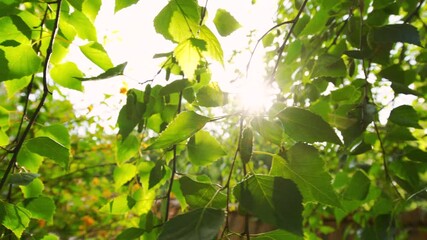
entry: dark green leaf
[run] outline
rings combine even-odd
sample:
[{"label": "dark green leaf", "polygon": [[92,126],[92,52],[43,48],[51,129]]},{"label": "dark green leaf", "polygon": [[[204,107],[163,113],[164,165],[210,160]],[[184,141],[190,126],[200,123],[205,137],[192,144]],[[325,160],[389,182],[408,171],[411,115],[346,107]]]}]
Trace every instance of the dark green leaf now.
[{"label": "dark green leaf", "polygon": [[245,128],[242,133],[242,137],[240,141],[239,150],[240,156],[243,163],[246,164],[249,162],[252,156],[253,150],[253,142],[254,142],[252,129],[250,128]]},{"label": "dark green leaf", "polygon": [[284,230],[294,233],[298,235],[302,235],[302,213],[303,209],[302,202],[302,197],[297,187],[294,182],[282,178],[265,175],[253,175],[236,186],[233,191],[236,198],[239,202],[239,209],[247,213],[249,213],[259,218],[263,221]]},{"label": "dark green leaf", "polygon": [[8,183],[11,184],[20,185],[24,186],[28,185],[35,179],[40,176],[40,174],[34,173],[13,173],[15,174],[11,174],[8,178]]},{"label": "dark green leaf", "polygon": [[416,111],[412,106],[407,105],[404,105],[397,107],[392,110],[389,117],[389,121],[393,122],[401,126],[417,128],[422,128],[418,123],[418,115]]},{"label": "dark green leaf", "polygon": [[114,12],[117,13],[119,11],[132,5],[138,3],[139,0],[115,0],[115,7]]},{"label": "dark green leaf", "polygon": [[151,169],[149,177],[149,182],[148,189],[150,189],[160,182],[165,176],[166,172],[166,170],[163,162],[158,160],[153,168]]},{"label": "dark green leaf", "polygon": [[26,142],[26,146],[30,151],[39,155],[45,157],[49,158],[54,161],[62,167],[68,168],[70,151],[66,147],[50,138],[46,137],[38,137],[30,139]]},{"label": "dark green leaf", "polygon": [[224,212],[221,210],[209,208],[201,208],[177,216],[173,218],[169,221],[164,224],[163,230],[160,234],[158,240],[201,240],[214,239],[217,235],[224,220]]},{"label": "dark green leaf", "polygon": [[413,161],[422,162],[427,162],[427,152],[424,151],[420,149],[414,147],[408,146],[407,146],[404,148],[405,156],[408,158]]},{"label": "dark green leaf", "polygon": [[226,154],[226,153],[218,141],[213,137],[208,132],[201,130],[191,137],[187,145],[188,155],[190,161],[195,165],[201,166],[210,164]]},{"label": "dark green leaf", "polygon": [[311,76],[312,78],[319,77],[343,77],[347,76],[347,70],[346,66],[344,62],[341,58],[334,56],[325,54],[318,57],[320,58],[317,59],[312,71]]},{"label": "dark green leaf", "polygon": [[318,151],[314,147],[301,143],[297,143],[286,152],[286,161],[278,155],[274,156],[271,169],[270,174],[276,176],[280,176],[292,179],[298,186],[306,201],[310,202],[315,201],[335,207],[342,207],[339,199],[331,184],[332,178],[325,170],[325,165],[323,160],[319,155]]},{"label": "dark green leaf", "polygon": [[203,128],[206,123],[210,120],[210,118],[203,116],[197,114],[197,113],[190,111],[186,111],[180,113],[167,127],[151,145],[146,149],[152,149],[167,148],[173,145],[183,141],[190,137],[202,128]]},{"label": "dark green leaf", "polygon": [[370,180],[362,170],[358,170],[352,177],[350,182],[347,187],[346,191],[344,193],[344,198],[351,200],[360,200],[360,201],[366,198],[368,194],[370,186]]},{"label": "dark green leaf", "polygon": [[111,78],[116,76],[120,76],[124,74],[124,70],[127,64],[127,62],[125,62],[109,69],[99,75],[95,77],[91,77],[87,78],[75,77],[78,79],[82,81],[98,80],[102,80]]},{"label": "dark green leaf", "polygon": [[18,239],[20,239],[22,234],[27,227],[30,221],[31,213],[27,210],[21,207],[16,206],[11,204],[0,201],[0,223],[5,227],[10,230],[15,234]]},{"label": "dark green leaf", "polygon": [[214,20],[213,19],[216,28],[218,32],[221,36],[227,36],[229,35],[236,30],[241,27],[240,23],[227,11],[221,8],[217,10]]},{"label": "dark green leaf", "polygon": [[28,30],[31,36],[31,29],[24,23],[20,17],[15,15],[10,15],[12,16],[8,16],[2,17],[0,19],[0,44],[3,45],[5,41],[9,40],[13,40],[20,43],[29,43]]},{"label": "dark green leaf", "polygon": [[303,237],[299,236],[289,232],[282,230],[274,230],[274,231],[257,234],[253,237],[251,237],[251,239],[256,240],[303,240]]},{"label": "dark green leaf", "polygon": [[179,179],[181,189],[184,196],[187,204],[194,209],[197,208],[209,207],[218,208],[225,208],[226,204],[226,196],[221,192],[219,192],[219,189],[212,184],[204,183],[192,180],[191,178],[185,176]]},{"label": "dark green leaf", "polygon": [[133,130],[141,121],[144,114],[146,110],[146,105],[144,102],[144,94],[142,91],[134,89],[130,89],[127,94],[127,101],[120,111],[117,122],[119,127],[119,134],[122,135],[122,139],[126,139]]},{"label": "dark green leaf", "polygon": [[310,111],[294,107],[289,107],[278,114],[279,118],[283,123],[285,129],[285,133],[295,140],[298,141],[302,141],[310,143],[327,141],[332,143],[341,144],[341,141],[336,134],[330,125],[326,122],[319,116],[310,112]]},{"label": "dark green leaf", "polygon": [[103,46],[97,42],[91,42],[83,46],[80,46],[80,49],[85,56],[98,66],[104,70],[107,70],[114,67],[114,66],[111,60]]},{"label": "dark green leaf", "polygon": [[308,23],[305,27],[300,34],[302,36],[308,35],[312,35],[317,33],[321,31],[326,27],[326,23],[328,19],[329,16],[327,10],[323,8],[321,9],[315,13],[313,17]]},{"label": "dark green leaf", "polygon": [[388,25],[378,28],[374,28],[370,33],[372,38],[374,42],[379,43],[393,43],[397,42],[408,43],[416,45],[421,46],[420,37],[417,28],[409,24],[391,24],[393,25]]},{"label": "dark green leaf", "polygon": [[40,196],[42,197],[27,199],[24,201],[24,205],[27,210],[31,212],[31,214],[32,218],[41,219],[45,220],[50,223],[54,222],[53,221],[53,216],[55,212],[56,207],[54,202],[51,198],[44,196]]},{"label": "dark green leaf", "polygon": [[[133,227],[131,228],[126,229],[117,236],[116,240],[127,240],[138,239],[145,233],[144,229],[136,228]],[[122,0],[118,0],[116,1],[120,1]]]}]

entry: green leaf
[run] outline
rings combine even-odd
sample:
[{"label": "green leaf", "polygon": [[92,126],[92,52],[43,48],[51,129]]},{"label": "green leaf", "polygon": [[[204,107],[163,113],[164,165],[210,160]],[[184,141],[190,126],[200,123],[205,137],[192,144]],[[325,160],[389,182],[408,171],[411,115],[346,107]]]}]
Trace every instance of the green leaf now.
[{"label": "green leaf", "polygon": [[316,34],[323,30],[326,26],[327,21],[329,16],[328,13],[328,11],[323,8],[322,8],[317,12],[316,12],[312,18],[305,27],[299,35],[302,36],[311,35]]},{"label": "green leaf", "polygon": [[303,240],[303,237],[299,236],[289,232],[282,230],[278,229],[280,230],[276,230],[259,234],[257,234],[253,237],[251,237],[251,239],[256,240],[285,240],[283,239],[290,240]]},{"label": "green leaf", "polygon": [[221,8],[217,10],[215,17],[213,21],[218,32],[221,36],[227,36],[229,35],[236,30],[241,27],[240,23],[227,11]]},{"label": "green leaf", "polygon": [[217,160],[222,156],[226,155],[226,153],[219,142],[208,132],[201,130],[191,137],[187,145],[188,156],[191,163],[197,166],[204,166],[212,163]]},{"label": "green leaf", "polygon": [[94,25],[90,19],[84,14],[80,11],[77,10],[72,13],[68,19],[67,17],[67,22],[73,26],[76,31],[78,36],[82,39],[96,42],[97,40],[97,34],[96,29]]},{"label": "green leaf", "polygon": [[43,137],[41,136],[48,137],[57,142],[65,147],[69,149],[71,148],[71,142],[69,133],[67,128],[62,124],[51,124],[53,125],[45,126],[38,131],[36,133],[36,137]]},{"label": "green leaf", "polygon": [[124,70],[127,64],[127,62],[126,62],[113,67],[108,69],[103,73],[99,74],[98,76],[86,78],[77,77],[75,78],[81,81],[101,80],[108,79],[114,77],[124,75]]},{"label": "green leaf", "polygon": [[99,210],[102,212],[107,213],[115,215],[121,215],[127,213],[135,206],[136,202],[133,198],[125,194],[124,194],[115,198],[105,205]]},{"label": "green leaf", "polygon": [[[141,237],[145,232],[145,230],[140,228],[135,228],[134,227],[126,229],[117,236],[116,240],[125,240],[140,239],[140,235]],[[115,0],[120,2],[122,1],[120,0]]]},{"label": "green leaf", "polygon": [[336,207],[342,207],[339,199],[331,184],[332,177],[325,171],[324,162],[315,148],[311,146],[301,143],[297,143],[286,152],[286,161],[278,155],[274,155],[270,175],[279,176],[292,179],[298,186],[306,201],[310,202],[315,201],[328,205]]},{"label": "green leaf", "polygon": [[6,41],[9,40],[13,40],[19,43],[23,43],[26,44],[30,43],[28,35],[31,35],[31,30],[19,16],[15,15],[10,15],[12,16],[5,16],[0,18],[0,44],[2,44]]},{"label": "green leaf", "polygon": [[283,137],[283,127],[280,125],[274,122],[265,119],[261,117],[257,117],[252,120],[251,125],[255,131],[256,131],[265,139],[275,144],[280,145],[282,141]]},{"label": "green leaf", "polygon": [[226,99],[217,82],[212,82],[207,85],[200,88],[198,92],[197,93],[197,101],[198,105],[208,107],[215,107],[222,106],[226,104]]},{"label": "green leaf", "polygon": [[35,153],[34,153],[28,149],[25,143],[21,149],[18,154],[17,159],[18,164],[24,167],[30,171],[33,172],[37,172],[41,165],[43,161],[43,157]]},{"label": "green leaf", "polygon": [[40,174],[34,173],[28,173],[22,172],[24,173],[17,173],[11,174],[8,178],[8,183],[11,184],[20,185],[25,186],[29,184],[35,179],[40,176]]},{"label": "green leaf", "polygon": [[206,52],[208,56],[222,64],[223,64],[223,50],[221,46],[221,45],[216,37],[208,27],[204,25],[200,28],[199,37],[201,39],[205,41],[206,43]]},{"label": "green leaf", "polygon": [[44,196],[40,196],[42,197],[27,199],[23,202],[25,207],[31,214],[32,218],[41,219],[45,220],[50,223],[54,222],[53,221],[53,216],[55,212],[56,207],[54,202],[51,198]]},{"label": "green leaf", "polygon": [[183,79],[179,80],[176,80],[165,86],[160,90],[159,94],[160,96],[164,96],[169,95],[173,93],[178,93],[182,91],[187,87],[191,85],[191,83],[187,80],[189,79]]},{"label": "green leaf", "polygon": [[77,80],[77,78],[81,78],[83,77],[83,73],[79,70],[76,64],[71,62],[65,62],[67,63],[59,64],[55,65],[50,71],[50,74],[53,80],[60,85],[67,88],[72,89],[79,91],[83,91],[83,87],[81,81]]},{"label": "green leaf", "polygon": [[13,96],[24,88],[29,84],[31,80],[31,76],[26,76],[19,79],[15,79],[7,81],[4,82],[4,85],[7,91],[7,94],[9,99],[13,97]]},{"label": "green leaf", "polygon": [[362,94],[360,90],[355,87],[351,85],[349,85],[340,88],[334,91],[332,91],[330,95],[331,101],[336,102],[355,103],[359,101]]},{"label": "green leaf", "polygon": [[343,77],[347,76],[347,69],[345,64],[343,60],[339,57],[334,56],[326,54],[319,56],[315,63],[311,74],[311,78],[322,77]]},{"label": "green leaf", "polygon": [[4,146],[8,145],[10,140],[9,141],[9,137],[4,130],[0,127],[0,146]]},{"label": "green leaf", "polygon": [[407,105],[403,105],[398,107],[397,107],[392,110],[389,117],[389,121],[390,121],[397,124],[401,126],[417,128],[421,129],[422,127],[419,125],[418,120],[418,115],[416,111],[412,106]]},{"label": "green leaf", "polygon": [[101,8],[102,2],[102,0],[93,0],[89,1],[84,1],[82,7],[82,12],[93,22],[95,22],[95,20]]},{"label": "green leaf", "polygon": [[30,45],[25,45],[21,44],[21,45],[14,47],[6,47],[0,46],[0,69],[2,69],[2,74],[0,74],[0,82],[5,80],[18,79],[36,73],[39,69],[41,65],[41,60],[34,51]]},{"label": "green leaf", "polygon": [[198,208],[208,207],[219,208],[225,208],[226,204],[226,196],[221,192],[219,192],[219,189],[212,184],[204,183],[195,181],[185,175],[184,177],[180,178],[179,181],[182,192],[185,198],[187,204],[193,209]]},{"label": "green leaf", "polygon": [[254,139],[253,136],[253,132],[251,128],[245,128],[242,133],[242,137],[240,141],[239,147],[239,151],[241,159],[244,164],[247,164],[250,160],[252,156],[253,150]]},{"label": "green leaf", "polygon": [[80,46],[80,49],[85,56],[94,63],[98,66],[104,70],[107,70],[114,67],[114,66],[111,60],[103,46],[100,43],[96,42],[91,42],[83,46]]},{"label": "green leaf", "polygon": [[178,44],[174,51],[174,55],[185,76],[191,79],[193,79],[195,71],[200,61],[201,57],[201,52],[206,50],[206,41],[194,38],[190,38]]},{"label": "green leaf", "polygon": [[201,208],[177,216],[166,222],[163,229],[158,238],[160,240],[200,240],[213,239],[217,236],[221,226],[222,226],[224,219],[224,213],[222,210],[209,208]]},{"label": "green leaf", "polygon": [[116,161],[118,165],[120,165],[133,157],[138,153],[140,145],[140,143],[137,137],[133,135],[129,135],[127,138],[121,141],[118,140],[116,144],[117,144],[116,155]]},{"label": "green leaf", "polygon": [[44,188],[44,185],[42,181],[38,178],[37,178],[32,181],[32,182],[25,186],[20,186],[22,192],[24,196],[24,198],[32,198],[40,196]]},{"label": "green leaf", "polygon": [[26,141],[26,147],[32,152],[44,157],[50,158],[52,160],[62,167],[68,168],[69,160],[69,149],[57,142],[48,137],[37,137]]},{"label": "green leaf", "polygon": [[266,223],[271,224],[281,229],[294,233],[298,235],[302,235],[302,213],[303,209],[302,202],[302,197],[297,187],[294,182],[282,178],[265,175],[253,175],[234,187],[234,194],[239,203],[239,209],[247,213],[249,213],[259,218]]},{"label": "green leaf", "polygon": [[167,127],[151,145],[146,149],[154,149],[167,148],[173,145],[183,141],[187,139],[204,127],[204,125],[211,119],[204,116],[199,115],[192,111],[186,111],[180,113]]},{"label": "green leaf", "polygon": [[336,134],[330,125],[326,122],[319,116],[307,110],[302,109],[294,107],[289,107],[278,114],[279,118],[283,123],[285,129],[285,133],[296,141],[302,141],[310,143],[327,141],[332,143],[341,144],[341,141]]},{"label": "green leaf", "polygon": [[200,14],[199,7],[197,1],[193,0],[176,0],[174,1],[170,1],[160,12],[154,19],[154,24],[156,32],[162,35],[166,39],[171,40],[175,42],[181,42],[191,37],[195,33],[197,33],[199,27],[198,24],[200,20]]},{"label": "green leaf", "polygon": [[139,0],[115,0],[115,7],[114,12],[117,13],[119,11],[132,5],[138,3]]},{"label": "green leaf", "polygon": [[367,196],[369,192],[370,182],[370,180],[366,174],[361,170],[357,170],[355,174],[352,177],[350,182],[347,187],[345,192],[344,193],[344,198],[351,200],[364,200]]},{"label": "green leaf", "polygon": [[122,108],[119,113],[117,123],[119,127],[119,133],[122,137],[122,139],[126,139],[133,130],[141,121],[144,114],[146,110],[146,105],[144,102],[144,94],[142,91],[134,89],[130,89],[127,94],[127,99],[126,103]]},{"label": "green leaf", "polygon": [[20,239],[22,234],[27,227],[30,221],[31,213],[27,210],[21,207],[16,206],[11,204],[0,201],[0,223],[5,227],[10,230],[15,234],[18,239]]},{"label": "green leaf", "polygon": [[303,45],[302,41],[298,40],[295,40],[289,44],[286,50],[286,54],[285,61],[287,63],[291,63],[301,56],[301,53]]},{"label": "green leaf", "polygon": [[50,233],[44,236],[39,240],[60,240],[60,238],[56,235],[52,233]]},{"label": "green leaf", "polygon": [[165,162],[157,160],[155,165],[151,170],[150,172],[149,179],[148,189],[150,189],[159,183],[164,178],[166,174],[166,170],[164,164],[164,163]]},{"label": "green leaf", "polygon": [[135,165],[131,164],[122,164],[121,166],[117,166],[114,170],[114,172],[113,176],[115,183],[115,188],[117,189],[132,179],[136,174],[137,170]]},{"label": "green leaf", "polygon": [[398,42],[414,44],[414,45],[421,46],[420,38],[418,30],[413,26],[409,24],[393,24],[389,25],[383,26],[379,28],[373,28],[369,34],[370,34],[374,42],[383,44],[394,43]]}]

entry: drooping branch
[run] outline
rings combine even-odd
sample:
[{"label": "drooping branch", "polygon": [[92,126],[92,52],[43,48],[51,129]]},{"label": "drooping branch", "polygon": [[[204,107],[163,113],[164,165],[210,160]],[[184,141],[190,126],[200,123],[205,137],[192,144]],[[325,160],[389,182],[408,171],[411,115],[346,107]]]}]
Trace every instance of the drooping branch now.
[{"label": "drooping branch", "polygon": [[47,46],[46,56],[43,69],[43,93],[41,97],[40,101],[32,116],[29,121],[29,122],[24,131],[20,137],[16,146],[13,151],[12,157],[2,178],[0,182],[0,193],[6,183],[6,181],[13,168],[17,161],[17,157],[22,147],[25,140],[36,120],[39,113],[44,105],[45,101],[49,94],[48,84],[47,76],[48,78],[48,69],[53,49],[54,42],[58,31],[59,25],[60,16],[62,0],[59,0],[55,3],[57,4],[56,15],[48,47]]}]

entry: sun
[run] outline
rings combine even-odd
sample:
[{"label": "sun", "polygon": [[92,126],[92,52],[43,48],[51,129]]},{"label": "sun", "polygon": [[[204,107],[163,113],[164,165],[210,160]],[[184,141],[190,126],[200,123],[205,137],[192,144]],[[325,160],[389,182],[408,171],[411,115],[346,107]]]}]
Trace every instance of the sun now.
[{"label": "sun", "polygon": [[271,106],[273,102],[274,94],[274,89],[266,84],[262,79],[258,80],[243,80],[236,92],[237,107],[244,111],[245,113],[257,115],[266,112]]}]

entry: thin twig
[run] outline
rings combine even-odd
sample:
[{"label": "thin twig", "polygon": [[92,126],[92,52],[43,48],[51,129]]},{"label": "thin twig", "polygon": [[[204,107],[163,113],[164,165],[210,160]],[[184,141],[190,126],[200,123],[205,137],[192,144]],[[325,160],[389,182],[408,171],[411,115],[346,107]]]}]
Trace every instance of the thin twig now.
[{"label": "thin twig", "polygon": [[422,4],[426,1],[424,0],[420,0],[418,5],[417,6],[414,10],[414,11],[407,15],[404,19],[404,23],[409,23],[413,18],[414,17],[419,15],[419,9],[420,11]]},{"label": "thin twig", "polygon": [[296,25],[299,20],[300,16],[305,8],[306,4],[307,4],[308,0],[304,0],[296,16],[293,20],[293,22],[290,29],[286,35],[284,41],[278,50],[278,57],[270,77],[270,82],[272,82],[274,78],[276,72],[280,63],[284,50],[285,47]]},{"label": "thin twig", "polygon": [[56,17],[54,23],[50,40],[47,50],[46,55],[43,72],[43,93],[41,99],[30,120],[18,142],[14,151],[13,155],[3,176],[0,182],[0,193],[3,188],[9,175],[17,160],[17,156],[21,149],[26,138],[35,122],[40,111],[44,105],[44,103],[49,93],[50,93],[48,87],[47,82],[48,68],[56,35],[58,31],[61,7],[62,0],[58,0],[57,2]]}]

